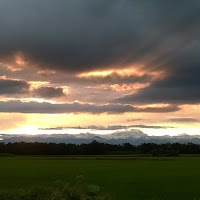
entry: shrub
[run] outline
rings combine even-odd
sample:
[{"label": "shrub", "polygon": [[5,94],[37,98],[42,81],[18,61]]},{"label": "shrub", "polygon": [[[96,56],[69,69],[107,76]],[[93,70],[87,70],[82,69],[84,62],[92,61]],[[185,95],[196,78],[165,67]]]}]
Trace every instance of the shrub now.
[{"label": "shrub", "polygon": [[0,199],[3,200],[111,200],[111,198],[108,194],[104,193],[100,187],[99,186],[87,184],[82,176],[78,176],[75,181],[72,182],[74,183],[67,183],[60,181],[56,181],[52,186],[46,187],[37,187],[26,190],[21,190],[10,192],[1,193],[0,195]]}]

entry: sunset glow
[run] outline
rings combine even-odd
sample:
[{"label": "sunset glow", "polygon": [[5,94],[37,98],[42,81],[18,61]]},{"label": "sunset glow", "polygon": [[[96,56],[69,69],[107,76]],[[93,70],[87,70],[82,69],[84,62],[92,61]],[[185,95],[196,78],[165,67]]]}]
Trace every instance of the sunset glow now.
[{"label": "sunset glow", "polygon": [[[166,11],[168,7],[158,2],[155,6],[154,2],[143,3],[139,2],[132,5],[129,1],[114,2],[104,7],[104,3],[91,2],[87,4],[73,2],[74,12],[71,12],[71,4],[67,2],[58,3],[58,6],[47,5],[42,1],[36,6],[30,6],[23,3],[14,3],[15,13],[10,3],[6,3],[8,11],[1,10],[0,14],[1,24],[6,25],[6,29],[2,27],[0,41],[1,46],[0,55],[0,118],[1,134],[9,133],[36,134],[44,133],[51,134],[59,132],[55,127],[73,127],[70,131],[77,132],[84,131],[89,127],[96,127],[96,130],[88,129],[87,131],[98,131],[98,126],[104,133],[109,132],[112,127],[118,130],[125,130],[137,129],[151,135],[174,135],[183,133],[190,134],[200,134],[200,123],[199,62],[200,34],[198,12],[194,9],[199,6],[184,6],[182,10],[179,6],[173,6],[170,16]],[[4,17],[11,16],[7,13],[13,13],[13,17]]]}]

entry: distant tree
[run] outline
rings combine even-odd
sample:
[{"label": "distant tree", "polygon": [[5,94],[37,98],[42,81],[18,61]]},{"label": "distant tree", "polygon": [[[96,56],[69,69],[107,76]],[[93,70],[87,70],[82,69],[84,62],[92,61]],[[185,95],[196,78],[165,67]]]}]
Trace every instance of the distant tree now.
[{"label": "distant tree", "polygon": [[200,144],[186,143],[185,144],[175,143],[158,144],[152,143],[146,143],[136,146],[132,145],[128,143],[120,144],[112,144],[100,143],[95,140],[88,144],[72,144],[58,143],[60,144],[52,143],[37,143],[39,142],[31,143],[20,142],[14,143],[9,143],[5,144],[0,142],[0,154],[31,155],[94,155],[117,154],[152,154],[152,156],[164,155],[169,156],[177,156],[180,154],[200,154]]}]

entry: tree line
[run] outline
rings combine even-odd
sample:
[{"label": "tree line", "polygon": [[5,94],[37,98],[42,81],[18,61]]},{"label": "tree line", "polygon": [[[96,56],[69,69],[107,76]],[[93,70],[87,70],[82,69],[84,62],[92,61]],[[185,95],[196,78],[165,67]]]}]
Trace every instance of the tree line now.
[{"label": "tree line", "polygon": [[154,156],[163,155],[172,156],[176,156],[180,154],[200,154],[200,144],[188,143],[183,144],[177,143],[167,143],[163,144],[149,143],[145,143],[138,145],[132,145],[128,143],[120,144],[113,144],[101,143],[94,141],[88,144],[76,144],[54,143],[41,143],[37,142],[31,143],[20,142],[12,143],[0,143],[0,155],[6,154],[23,155],[101,155],[124,154],[151,154]]}]

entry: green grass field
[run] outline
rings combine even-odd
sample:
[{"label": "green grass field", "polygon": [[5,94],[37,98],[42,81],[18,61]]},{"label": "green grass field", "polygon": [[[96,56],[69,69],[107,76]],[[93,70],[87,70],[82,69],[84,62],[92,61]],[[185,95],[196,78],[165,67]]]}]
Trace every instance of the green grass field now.
[{"label": "green grass field", "polygon": [[114,200],[154,199],[185,199],[190,200],[200,199],[200,157],[189,157],[163,158],[141,157],[134,158],[130,157],[47,157],[23,157],[18,156],[14,157],[0,157],[0,192],[13,190],[21,188],[26,188],[34,186],[46,186],[52,184],[57,180],[70,181],[78,175],[82,174],[89,183],[101,186],[106,192],[110,193]]}]

